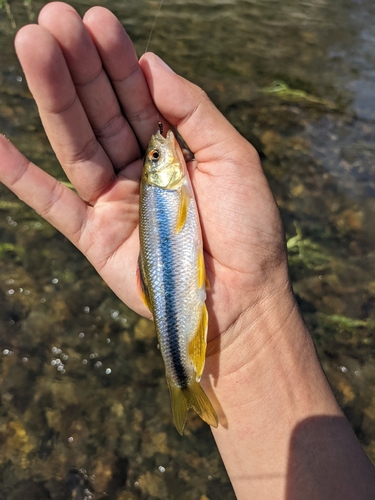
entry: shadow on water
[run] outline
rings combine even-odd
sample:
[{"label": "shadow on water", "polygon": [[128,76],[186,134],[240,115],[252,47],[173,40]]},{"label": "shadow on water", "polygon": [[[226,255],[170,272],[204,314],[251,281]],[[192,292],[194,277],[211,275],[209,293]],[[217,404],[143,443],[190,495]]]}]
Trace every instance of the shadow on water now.
[{"label": "shadow on water", "polygon": [[[231,122],[257,147],[284,218],[294,289],[317,346],[325,370],[345,412],[371,459],[375,461],[375,336],[375,310],[374,157],[375,113],[374,86],[375,50],[374,5],[371,0],[305,2],[273,0],[182,1],[165,0],[149,46],[177,71],[202,86]],[[151,324],[128,310],[110,291],[71,244],[0,185],[0,498],[77,499],[232,499],[234,495],[210,433],[197,416],[190,415],[183,440],[173,429],[162,363]],[[46,139],[14,53],[12,22],[3,7],[0,11],[0,128],[30,159],[60,179],[65,180]],[[155,0],[101,1],[119,17],[142,54],[159,4]],[[44,2],[16,2],[8,3],[18,28],[39,11]],[[297,430],[290,446],[301,440],[307,426],[326,425],[324,419],[320,422],[306,422]],[[82,13],[93,4],[84,1],[71,3]],[[274,81],[283,82],[284,92],[269,92]]]}]

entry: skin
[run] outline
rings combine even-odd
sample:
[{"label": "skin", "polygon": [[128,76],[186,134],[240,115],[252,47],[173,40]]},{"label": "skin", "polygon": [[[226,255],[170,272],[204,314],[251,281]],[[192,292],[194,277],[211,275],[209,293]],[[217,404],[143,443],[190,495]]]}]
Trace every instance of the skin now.
[{"label": "skin", "polygon": [[16,51],[37,104],[45,130],[60,163],[80,196],[58,182],[29,161],[0,135],[0,180],[59,230],[80,249],[119,298],[140,314],[150,317],[138,294],[135,273],[139,249],[138,222],[139,184],[143,153],[161,115],[166,130],[169,124],[176,126],[196,157],[188,166],[201,217],[207,273],[211,286],[207,301],[210,320],[208,354],[202,384],[217,409],[220,425],[213,433],[238,499],[370,500],[375,498],[375,472],[336,402],[323,374],[309,334],[298,311],[288,275],[284,237],[278,209],[263,172],[256,151],[224,118],[199,88],[174,73],[152,53],[146,54],[138,61],[132,43],[116,18],[104,8],[94,7],[81,19],[71,6],[61,3],[49,3],[41,11],[37,24],[22,28],[15,39]]}]

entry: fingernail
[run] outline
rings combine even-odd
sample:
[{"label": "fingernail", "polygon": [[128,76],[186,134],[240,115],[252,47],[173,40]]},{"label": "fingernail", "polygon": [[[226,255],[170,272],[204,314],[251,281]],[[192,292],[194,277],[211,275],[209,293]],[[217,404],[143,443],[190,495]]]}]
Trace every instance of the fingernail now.
[{"label": "fingernail", "polygon": [[160,57],[155,54],[155,58],[157,59],[157,63],[161,66],[173,73],[175,72],[160,58]]}]

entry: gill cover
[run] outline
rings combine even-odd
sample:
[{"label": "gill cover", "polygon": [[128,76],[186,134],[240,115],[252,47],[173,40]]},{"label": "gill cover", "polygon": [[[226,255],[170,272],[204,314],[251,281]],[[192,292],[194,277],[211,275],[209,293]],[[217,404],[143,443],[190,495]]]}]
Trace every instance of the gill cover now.
[{"label": "gill cover", "polygon": [[182,184],[186,176],[186,167],[183,155],[172,131],[169,130],[165,139],[159,131],[153,135],[151,139],[145,154],[144,166],[142,176],[147,183],[164,189],[173,190],[178,189]]}]

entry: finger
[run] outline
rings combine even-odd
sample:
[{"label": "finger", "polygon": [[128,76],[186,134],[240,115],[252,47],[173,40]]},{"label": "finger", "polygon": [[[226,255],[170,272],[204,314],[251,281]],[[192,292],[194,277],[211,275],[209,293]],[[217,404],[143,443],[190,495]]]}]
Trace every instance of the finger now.
[{"label": "finger", "polygon": [[157,56],[152,53],[146,53],[140,60],[141,67],[145,75],[154,101],[159,110],[172,125],[176,126],[189,147],[195,154],[195,158],[201,163],[219,159],[228,160],[228,169],[233,162],[233,158],[242,158],[242,163],[251,164],[256,168],[261,169],[258,156],[256,152],[225,118],[200,88],[176,74]]},{"label": "finger", "polygon": [[137,136],[142,148],[146,148],[151,136],[157,129],[158,121],[162,121],[165,129],[167,129],[167,124],[154,105],[145,77],[139,65],[137,56],[132,42],[116,17],[106,9],[101,7],[94,7],[86,13],[83,20],[93,39],[102,60],[103,64],[115,90],[125,115]]},{"label": "finger", "polygon": [[83,108],[78,98],[61,50],[53,36],[42,27],[35,25],[29,25],[21,29],[16,36],[15,44],[18,57],[24,70],[30,89],[37,103],[42,121],[48,137],[57,156],[67,175],[82,197],[88,202],[93,203],[101,193],[111,185],[115,176],[112,164],[103,149],[97,141]]},{"label": "finger", "polygon": [[76,193],[27,160],[4,136],[0,135],[0,181],[10,189],[20,198],[67,237],[78,247],[83,226],[89,208]]},{"label": "finger", "polygon": [[[122,169],[129,163],[140,157],[140,151],[137,140],[129,124],[123,115],[118,101],[107,75],[103,67],[101,59],[90,35],[77,12],[69,5],[58,2],[52,2],[42,9],[38,20],[39,24],[48,30],[56,39],[60,46],[81,103],[87,115],[94,133],[116,170]],[[112,26],[108,23],[106,29],[111,30]]]}]

